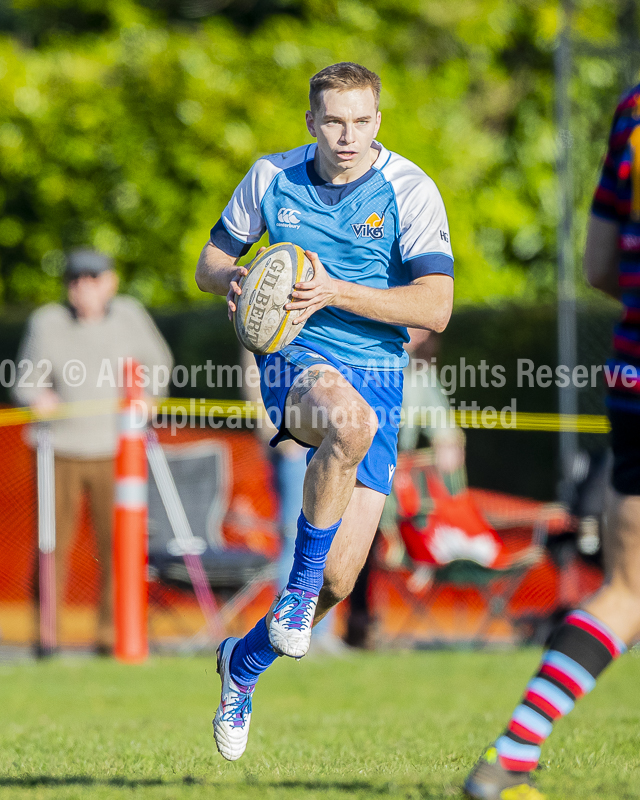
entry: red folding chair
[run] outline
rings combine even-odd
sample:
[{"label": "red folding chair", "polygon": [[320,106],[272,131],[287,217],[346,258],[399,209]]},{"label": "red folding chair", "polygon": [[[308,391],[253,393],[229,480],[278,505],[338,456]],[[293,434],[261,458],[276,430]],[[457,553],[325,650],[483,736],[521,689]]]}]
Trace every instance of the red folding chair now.
[{"label": "red folding chair", "polygon": [[[531,568],[543,558],[546,526],[542,520],[532,526],[524,538],[520,527],[517,547],[504,543],[510,531],[502,530],[500,535],[484,516],[470,491],[466,489],[454,495],[449,493],[434,467],[428,452],[405,453],[399,461],[393,488],[396,526],[408,557],[411,574],[399,585],[408,610],[395,638],[399,639],[415,628],[419,617],[429,616],[429,628],[445,639],[463,639],[478,642],[486,641],[490,630],[498,620],[502,628],[513,629],[507,611],[509,602]],[[443,628],[433,611],[446,590],[451,595],[455,616],[454,623]]]}]

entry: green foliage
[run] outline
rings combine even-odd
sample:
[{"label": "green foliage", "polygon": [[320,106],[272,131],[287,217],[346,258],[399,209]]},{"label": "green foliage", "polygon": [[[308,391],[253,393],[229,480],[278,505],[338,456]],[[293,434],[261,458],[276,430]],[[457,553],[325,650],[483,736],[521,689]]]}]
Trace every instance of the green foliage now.
[{"label": "green foliage", "polygon": [[[310,74],[339,59],[363,62],[380,73],[383,81],[381,141],[421,165],[437,182],[448,209],[457,264],[458,302],[490,302],[504,298],[539,299],[553,295],[556,221],[555,138],[553,119],[553,47],[558,28],[557,3],[552,0],[377,0],[275,0],[266,4],[113,0],[17,0],[5,27],[14,30],[0,39],[0,302],[38,304],[59,296],[63,249],[89,243],[116,256],[125,289],[152,306],[202,299],[192,278],[197,255],[236,184],[257,157],[309,142],[303,118]],[[574,82],[576,193],[581,211],[587,208],[620,82],[615,58],[592,55],[578,57]],[[616,4],[604,0],[580,0],[574,26],[579,35],[601,44],[616,44]],[[214,6],[226,12],[187,23],[185,17],[205,14]]]}]

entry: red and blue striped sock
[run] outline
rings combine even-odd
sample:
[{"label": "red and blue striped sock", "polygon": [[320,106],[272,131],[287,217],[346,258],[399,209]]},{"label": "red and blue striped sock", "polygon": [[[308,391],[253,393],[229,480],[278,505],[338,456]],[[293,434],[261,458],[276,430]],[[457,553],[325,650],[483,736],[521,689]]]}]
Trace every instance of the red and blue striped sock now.
[{"label": "red and blue striped sock", "polygon": [[587,612],[577,610],[569,614],[552,639],[549,649],[545,652],[538,672],[528,685],[524,697],[516,709],[505,732],[495,743],[500,763],[506,769],[514,771],[531,771],[537,767],[540,756],[540,746],[549,737],[554,722],[572,711],[575,701],[593,689],[598,676],[613,660],[626,651],[624,643],[605,625]]}]

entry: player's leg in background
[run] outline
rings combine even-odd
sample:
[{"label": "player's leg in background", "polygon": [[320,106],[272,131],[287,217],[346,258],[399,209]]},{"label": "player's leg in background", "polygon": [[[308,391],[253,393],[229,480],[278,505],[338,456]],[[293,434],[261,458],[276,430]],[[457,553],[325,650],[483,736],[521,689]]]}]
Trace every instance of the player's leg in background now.
[{"label": "player's leg in background", "polygon": [[55,476],[56,562],[56,574],[57,640],[60,645],[60,633],[62,612],[69,562],[70,552],[77,526],[83,491],[83,464],[80,460],[55,456],[54,462]]},{"label": "player's leg in background", "polygon": [[282,549],[278,563],[278,575],[277,580],[279,588],[286,584],[293,560],[297,527],[297,521],[302,503],[304,479],[306,471],[306,449],[302,447],[292,440],[287,440],[280,443],[272,452],[272,460],[280,504],[280,527],[282,539]]},{"label": "player's leg in background", "polygon": [[115,483],[114,476],[115,464],[112,458],[93,460],[87,463],[86,477],[92,518],[96,533],[98,554],[101,574],[96,642],[96,652],[101,655],[109,655],[114,646],[112,546]]},{"label": "player's leg in background", "polygon": [[584,607],[569,614],[553,636],[543,657],[538,671],[529,683],[504,732],[475,767],[465,785],[468,796],[483,799],[495,796],[486,790],[498,785],[504,788],[529,782],[529,775],[538,765],[542,745],[551,733],[554,722],[572,710],[577,700],[593,689],[600,674],[615,659],[640,635],[640,497],[618,497],[614,498],[609,529],[603,538],[608,570],[608,582]]},{"label": "player's leg in background", "polygon": [[359,574],[352,590],[348,598],[348,610],[346,616],[346,626],[344,641],[348,647],[367,650],[375,649],[375,638],[374,634],[376,617],[374,599],[370,590],[372,575],[372,571],[375,561],[376,538],[379,533],[380,525],[377,532],[366,560]]},{"label": "player's leg in background", "polygon": [[537,673],[530,682],[504,733],[476,766],[465,784],[466,792],[473,798],[490,798],[491,794],[483,793],[491,780],[502,781],[525,779],[538,764],[541,746],[551,733],[554,722],[571,711],[578,699],[593,689],[602,671],[640,637],[640,476],[640,448],[633,438],[640,438],[640,425],[616,425],[616,417],[612,415],[614,455],[614,486],[622,492],[611,491],[607,523],[603,536],[606,576],[605,585],[578,610],[569,614],[552,638]]},{"label": "player's leg in background", "polygon": [[607,531],[603,540],[603,546],[607,578],[606,585],[584,605],[584,610],[603,622],[628,646],[632,644],[640,638],[640,496],[624,496],[612,490],[609,503]]}]

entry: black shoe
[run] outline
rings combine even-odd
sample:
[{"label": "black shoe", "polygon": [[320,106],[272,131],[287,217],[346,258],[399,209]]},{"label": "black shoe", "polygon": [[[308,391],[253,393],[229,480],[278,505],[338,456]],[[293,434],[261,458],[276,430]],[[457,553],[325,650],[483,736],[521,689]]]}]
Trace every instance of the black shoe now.
[{"label": "black shoe", "polygon": [[490,747],[476,764],[464,783],[463,789],[466,796],[475,800],[545,800],[545,796],[540,793],[531,782],[531,776],[529,772],[517,772],[504,769],[499,762],[496,747]]}]

